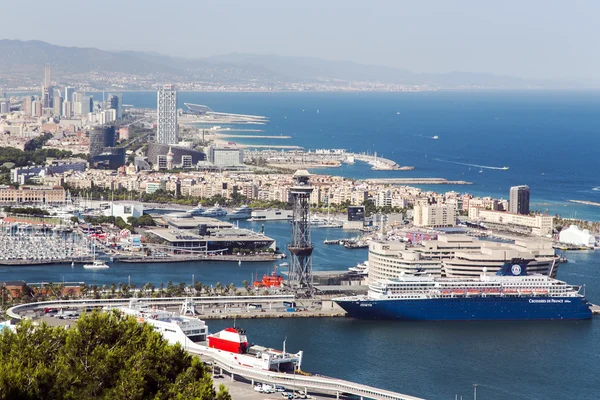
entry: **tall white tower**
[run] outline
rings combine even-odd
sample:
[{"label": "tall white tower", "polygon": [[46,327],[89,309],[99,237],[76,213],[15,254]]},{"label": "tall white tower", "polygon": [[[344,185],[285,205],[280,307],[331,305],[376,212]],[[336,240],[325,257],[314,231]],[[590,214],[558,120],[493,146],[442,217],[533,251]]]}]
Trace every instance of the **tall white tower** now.
[{"label": "tall white tower", "polygon": [[177,106],[177,93],[174,85],[166,85],[157,91],[157,127],[156,142],[162,144],[177,144],[178,140]]}]

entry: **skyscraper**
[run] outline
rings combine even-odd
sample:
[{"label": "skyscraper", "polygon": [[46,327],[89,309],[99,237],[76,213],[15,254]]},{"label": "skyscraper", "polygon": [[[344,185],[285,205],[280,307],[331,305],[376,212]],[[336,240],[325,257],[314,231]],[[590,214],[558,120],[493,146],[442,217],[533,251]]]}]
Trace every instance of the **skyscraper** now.
[{"label": "skyscraper", "polygon": [[51,69],[50,64],[45,64],[45,73],[44,86],[47,88],[51,87]]},{"label": "skyscraper", "polygon": [[121,119],[123,115],[122,100],[122,95],[120,94],[115,94],[111,93],[108,95],[107,104],[107,108],[116,110],[116,119]]},{"label": "skyscraper", "polygon": [[62,111],[63,102],[63,98],[59,95],[55,95],[53,101],[53,113],[56,117],[57,116],[61,115]]},{"label": "skyscraper", "polygon": [[509,203],[509,212],[515,214],[528,215],[530,210],[529,208],[530,198],[530,188],[526,185],[522,185],[518,186],[510,187]]},{"label": "skyscraper", "polygon": [[51,74],[50,65],[46,63],[44,74],[44,82],[42,86],[42,108],[52,107],[52,97],[53,95],[51,87]]},{"label": "skyscraper", "polygon": [[156,142],[162,144],[178,144],[177,104],[177,94],[174,85],[166,85],[157,91],[157,127]]},{"label": "skyscraper", "polygon": [[32,103],[33,101],[32,96],[25,96],[23,99],[22,105],[22,109],[25,115],[27,116],[31,116],[32,114]]},{"label": "skyscraper", "polygon": [[64,90],[64,101],[67,101],[72,102],[73,100],[73,94],[75,93],[75,89],[72,87],[65,87]]},{"label": "skyscraper", "polygon": [[89,153],[90,157],[94,157],[101,154],[104,150],[105,147],[114,147],[116,139],[115,136],[115,127],[110,125],[106,125],[94,127],[90,132],[90,144]]}]

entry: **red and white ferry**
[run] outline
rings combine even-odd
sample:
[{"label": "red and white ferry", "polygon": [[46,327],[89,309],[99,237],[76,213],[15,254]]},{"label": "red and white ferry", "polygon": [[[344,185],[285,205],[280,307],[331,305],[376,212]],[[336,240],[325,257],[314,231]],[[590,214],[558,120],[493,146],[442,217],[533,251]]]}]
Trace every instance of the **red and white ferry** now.
[{"label": "red and white ferry", "polygon": [[195,349],[209,355],[217,355],[221,358],[227,358],[232,363],[247,367],[282,372],[301,370],[303,352],[291,353],[286,352],[284,340],[283,344],[283,350],[279,350],[256,345],[249,345],[245,330],[234,327],[230,327],[213,334],[207,334],[208,327],[205,322],[196,317],[184,315],[186,310],[195,309],[191,300],[187,300],[182,307],[180,314],[173,312],[151,308],[133,298],[128,306],[116,308],[124,315],[132,315],[141,323],[148,323],[168,341],[172,344],[178,343],[186,349]]}]

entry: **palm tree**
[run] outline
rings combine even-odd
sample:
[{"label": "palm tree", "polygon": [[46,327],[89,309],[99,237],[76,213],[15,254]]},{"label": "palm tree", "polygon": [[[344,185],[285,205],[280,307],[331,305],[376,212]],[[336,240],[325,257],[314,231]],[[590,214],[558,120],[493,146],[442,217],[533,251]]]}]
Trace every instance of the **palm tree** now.
[{"label": "palm tree", "polygon": [[216,293],[218,294],[222,293],[223,287],[221,283],[222,282],[218,282],[216,283],[214,288]]}]

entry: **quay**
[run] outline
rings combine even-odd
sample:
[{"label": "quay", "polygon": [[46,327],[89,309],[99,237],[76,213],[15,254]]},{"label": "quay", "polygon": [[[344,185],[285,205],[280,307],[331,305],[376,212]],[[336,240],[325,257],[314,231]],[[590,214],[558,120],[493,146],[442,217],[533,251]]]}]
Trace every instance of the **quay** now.
[{"label": "quay", "polygon": [[[307,374],[278,372],[260,369],[243,365],[234,358],[228,357],[226,353],[220,350],[201,346],[193,342],[181,330],[173,335],[168,341],[172,344],[179,343],[187,352],[201,357],[204,362],[210,362],[221,374],[226,373],[229,377],[231,382],[240,378],[250,381],[252,385],[256,382],[279,385],[296,390],[302,390],[306,393],[319,393],[336,396],[338,400],[340,396],[353,395],[362,398],[390,400],[421,400],[420,398],[340,379]],[[129,299],[87,299],[85,300],[59,300],[35,303],[20,304],[7,310],[7,315],[12,318],[19,319],[26,318],[34,314],[39,315],[46,308],[70,308],[109,307],[125,306],[129,303]],[[190,298],[197,304],[247,304],[266,303],[271,305],[276,302],[289,301],[295,301],[294,295],[272,295],[268,296],[234,296],[196,297]],[[183,302],[186,298],[140,298],[139,300],[150,306],[162,306],[167,305],[174,306]]]},{"label": "quay", "polygon": [[189,255],[184,255],[180,256],[176,255],[172,255],[159,257],[153,256],[139,256],[117,255],[113,255],[113,260],[123,263],[170,263],[189,262],[196,261],[200,262],[204,261],[233,262],[262,262],[277,261],[281,259],[280,255],[276,254],[272,255],[246,255],[240,256],[233,254],[222,254],[224,255],[216,254],[212,255],[201,253],[203,254]]}]

